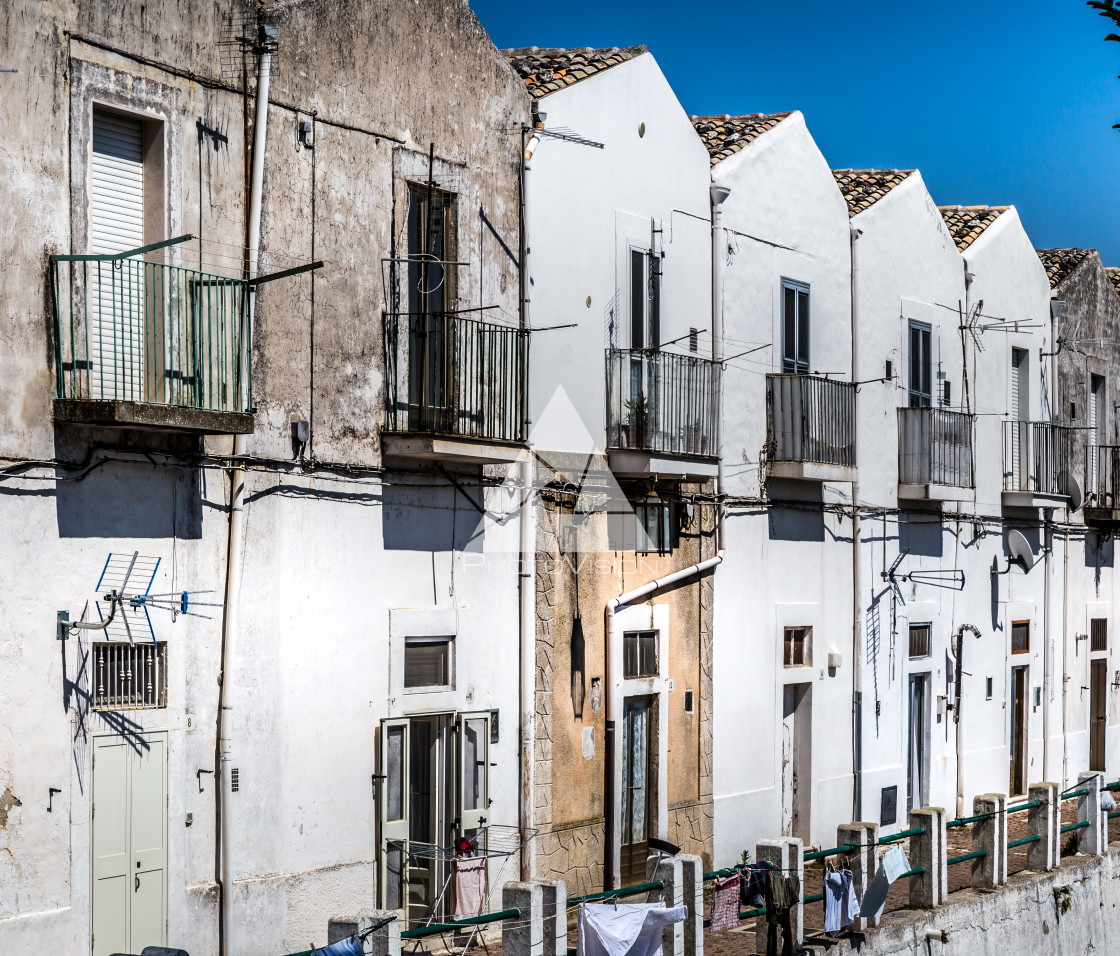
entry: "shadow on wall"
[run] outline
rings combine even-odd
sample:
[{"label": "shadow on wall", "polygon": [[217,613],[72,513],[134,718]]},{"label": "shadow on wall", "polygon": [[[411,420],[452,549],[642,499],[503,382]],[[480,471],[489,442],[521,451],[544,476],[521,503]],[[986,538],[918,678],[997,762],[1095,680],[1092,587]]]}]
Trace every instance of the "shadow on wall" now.
[{"label": "shadow on wall", "polygon": [[939,558],[943,557],[943,544],[942,525],[940,515],[928,515],[902,514],[899,518],[899,551],[908,550],[910,555]]},{"label": "shadow on wall", "polygon": [[769,513],[769,536],[771,540],[810,542],[823,542],[825,538],[825,527],[821,486],[817,484],[771,479],[767,485],[767,494],[772,503]]},{"label": "shadow on wall", "polygon": [[[442,552],[449,551],[482,553],[484,542],[485,519],[459,490],[449,485],[420,485],[406,474],[388,475],[382,491],[382,529],[385,550]],[[483,488],[460,477],[460,483],[475,502],[483,501]]]}]

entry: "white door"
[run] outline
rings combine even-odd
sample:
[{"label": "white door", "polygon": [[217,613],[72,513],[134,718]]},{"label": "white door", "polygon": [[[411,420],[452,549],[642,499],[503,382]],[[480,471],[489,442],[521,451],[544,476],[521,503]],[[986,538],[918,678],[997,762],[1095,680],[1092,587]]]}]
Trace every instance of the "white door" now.
[{"label": "white door", "polygon": [[147,946],[166,945],[167,797],[167,733],[151,733],[131,736],[102,736],[94,738],[93,773],[93,888],[92,945],[93,955],[140,952]]},{"label": "white door", "polygon": [[488,711],[463,713],[458,717],[459,811],[459,831],[462,836],[473,839],[473,833],[487,824],[489,816],[488,774],[489,762],[490,716]]},{"label": "white door", "polygon": [[[136,259],[113,262],[88,262],[89,314],[90,386],[92,399],[143,400],[144,308],[144,277],[142,265]],[[96,108],[93,112],[89,207],[90,211],[90,252],[97,254],[119,253],[144,246],[144,188],[143,127],[139,121]]]},{"label": "white door", "polygon": [[378,764],[380,769],[379,788],[379,895],[383,908],[401,911],[406,905],[405,885],[409,835],[410,739],[408,718],[382,721]]}]

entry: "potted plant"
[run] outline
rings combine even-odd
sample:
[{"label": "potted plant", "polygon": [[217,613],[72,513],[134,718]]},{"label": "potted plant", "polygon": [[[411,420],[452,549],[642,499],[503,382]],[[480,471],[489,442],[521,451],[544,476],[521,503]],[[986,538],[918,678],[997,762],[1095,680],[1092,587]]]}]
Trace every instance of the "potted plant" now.
[{"label": "potted plant", "polygon": [[627,416],[626,424],[629,431],[629,447],[643,448],[646,443],[649,414],[649,401],[640,391],[635,398],[625,401],[625,405]]}]

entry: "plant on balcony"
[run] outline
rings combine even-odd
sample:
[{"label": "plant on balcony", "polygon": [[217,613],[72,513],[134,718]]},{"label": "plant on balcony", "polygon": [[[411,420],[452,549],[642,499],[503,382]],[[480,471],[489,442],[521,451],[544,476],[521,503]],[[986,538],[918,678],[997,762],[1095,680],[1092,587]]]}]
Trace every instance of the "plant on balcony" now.
[{"label": "plant on balcony", "polygon": [[639,392],[636,398],[625,400],[626,420],[623,424],[627,437],[626,444],[630,447],[642,448],[646,445],[650,408],[649,401],[643,393]]}]

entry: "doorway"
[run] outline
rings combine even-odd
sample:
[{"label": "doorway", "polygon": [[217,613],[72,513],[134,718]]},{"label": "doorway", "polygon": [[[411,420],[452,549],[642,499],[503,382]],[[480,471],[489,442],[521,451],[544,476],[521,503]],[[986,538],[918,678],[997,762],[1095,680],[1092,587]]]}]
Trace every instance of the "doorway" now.
[{"label": "doorway", "polygon": [[652,757],[656,747],[655,710],[652,697],[627,698],[624,705],[622,760],[622,815],[620,861],[620,879],[623,886],[644,883],[646,879],[646,863],[649,837],[656,826],[656,784]]},{"label": "doorway", "polygon": [[1108,663],[1107,659],[1091,660],[1090,693],[1090,760],[1089,769],[1093,771],[1106,771],[1106,729],[1107,673]]},{"label": "doorway", "polygon": [[916,674],[909,677],[908,742],[907,791],[909,809],[918,809],[927,804],[929,789],[929,719],[928,712],[929,690],[929,674]]},{"label": "doorway", "polygon": [[167,732],[94,737],[92,819],[92,956],[140,952],[147,946],[166,946],[167,895]]},{"label": "doorway", "polygon": [[1026,794],[1027,705],[1029,666],[1018,666],[1011,669],[1012,699],[1010,736],[1010,767],[1009,796]]},{"label": "doorway", "polygon": [[786,836],[798,837],[807,845],[811,842],[810,837],[812,778],[812,685],[807,683],[785,684],[783,700],[782,743],[782,833]]}]

